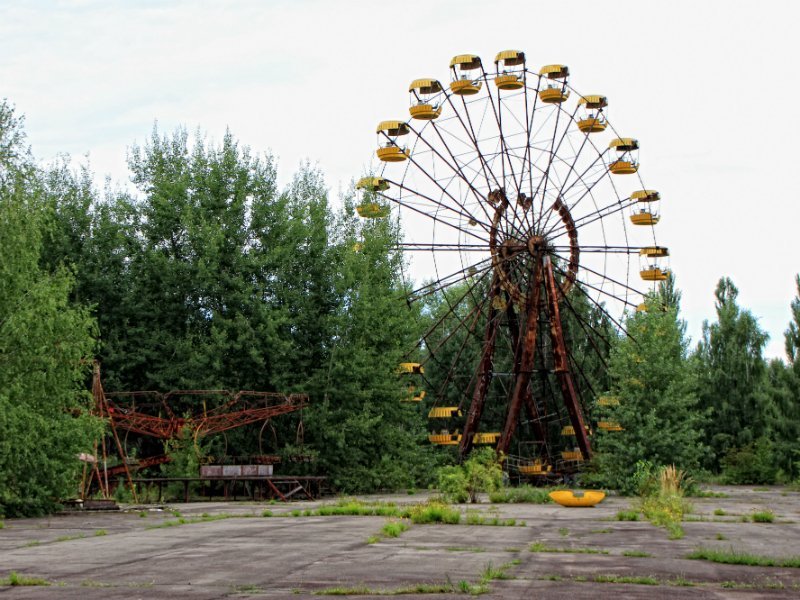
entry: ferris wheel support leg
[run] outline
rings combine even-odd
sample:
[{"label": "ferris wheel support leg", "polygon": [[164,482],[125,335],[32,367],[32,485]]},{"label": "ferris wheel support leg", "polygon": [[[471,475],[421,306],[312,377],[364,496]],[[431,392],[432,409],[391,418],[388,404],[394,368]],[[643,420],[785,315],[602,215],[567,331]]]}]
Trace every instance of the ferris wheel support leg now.
[{"label": "ferris wheel support leg", "polygon": [[498,453],[507,454],[510,444],[518,423],[520,410],[526,396],[530,394],[529,385],[533,370],[538,329],[539,303],[541,285],[542,269],[537,263],[532,292],[527,305],[527,314],[525,335],[521,339],[522,348],[519,354],[519,362],[518,371],[515,375],[514,386],[504,427],[499,440],[497,448]]},{"label": "ferris wheel support leg", "polygon": [[489,307],[484,337],[483,351],[478,368],[477,380],[473,394],[473,398],[466,419],[459,448],[459,456],[463,460],[473,447],[473,437],[477,430],[481,419],[489,386],[491,382],[493,371],[493,357],[498,324],[497,312],[493,304],[493,299],[500,291],[499,279],[494,275],[490,290]]},{"label": "ferris wheel support leg", "polygon": [[553,344],[553,352],[555,372],[566,408],[577,439],[578,446],[584,460],[590,460],[592,452],[579,403],[573,379],[569,368],[558,301],[558,291],[556,285],[551,262],[549,257],[545,257],[544,261],[545,271],[545,285],[547,289],[548,305],[550,316],[551,336]]},{"label": "ferris wheel support leg", "polygon": [[[519,326],[519,320],[513,306],[513,302],[508,302],[506,310],[507,319],[513,348],[515,349],[514,374],[515,378],[520,371],[520,362],[522,349],[519,344],[520,335]],[[523,399],[527,413],[537,441],[546,442],[544,429],[542,425],[538,410],[535,403],[529,385]]]}]

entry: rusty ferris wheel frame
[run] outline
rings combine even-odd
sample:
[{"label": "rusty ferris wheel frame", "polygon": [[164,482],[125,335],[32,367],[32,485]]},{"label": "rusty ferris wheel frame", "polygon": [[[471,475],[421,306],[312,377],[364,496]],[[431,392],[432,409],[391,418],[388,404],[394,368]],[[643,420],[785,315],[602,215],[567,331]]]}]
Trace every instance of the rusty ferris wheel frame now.
[{"label": "rusty ferris wheel frame", "polygon": [[[578,300],[586,303],[624,335],[624,312],[638,307],[649,286],[668,278],[667,248],[656,245],[655,227],[660,219],[658,192],[646,188],[639,173],[638,140],[620,136],[607,119],[608,98],[601,95],[580,95],[569,84],[569,69],[564,65],[546,65],[537,72],[528,69],[523,51],[500,51],[488,70],[476,55],[458,55],[451,60],[449,86],[433,78],[416,79],[409,85],[411,119],[383,121],[377,126],[379,170],[357,183],[363,195],[357,211],[364,218],[384,218],[394,212],[406,236],[400,248],[422,258],[434,277],[409,295],[410,303],[438,293],[448,308],[421,338],[425,363],[445,373],[439,388],[428,395],[440,402],[457,386],[459,406],[432,408],[430,417],[463,417],[462,431],[430,436],[431,442],[457,446],[462,459],[480,441],[496,441],[498,451],[508,455],[524,411],[536,449],[537,470],[553,460],[560,442],[553,441],[553,430],[572,434],[575,448],[561,452],[573,466],[592,457],[591,432],[597,428],[615,430],[614,424],[592,422],[587,408],[599,399],[580,398],[575,378],[580,375],[565,338],[564,321],[567,312],[599,355],[598,332],[574,308]],[[559,399],[548,406],[531,380],[544,363],[555,380]],[[480,352],[468,383],[458,383],[457,375],[470,340],[480,343]],[[502,404],[502,430],[490,435],[480,431],[489,402]],[[499,375],[496,362],[501,349],[511,358],[500,394],[490,392]],[[456,345],[443,360],[447,344]],[[631,271],[636,271],[644,285],[638,284]],[[447,297],[451,290],[460,290],[456,298]]]}]

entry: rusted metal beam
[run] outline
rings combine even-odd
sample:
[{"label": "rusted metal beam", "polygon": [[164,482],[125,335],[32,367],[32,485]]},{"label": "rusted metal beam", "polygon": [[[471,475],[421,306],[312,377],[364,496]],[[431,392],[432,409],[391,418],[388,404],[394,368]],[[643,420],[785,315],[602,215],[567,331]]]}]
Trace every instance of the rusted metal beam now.
[{"label": "rusted metal beam", "polygon": [[467,415],[459,448],[459,456],[463,460],[472,448],[474,434],[477,432],[485,404],[487,392],[492,379],[493,369],[493,357],[498,326],[497,310],[494,305],[494,299],[499,297],[500,291],[499,279],[495,273],[490,287],[489,306],[484,335],[483,349],[476,376],[476,382],[472,400]]},{"label": "rusted metal beam", "polygon": [[591,459],[592,451],[585,426],[573,379],[570,371],[563,333],[563,326],[561,321],[558,297],[559,291],[556,284],[552,266],[549,256],[545,256],[543,263],[545,286],[547,290],[547,302],[550,319],[551,336],[553,344],[554,369],[561,391],[563,400],[568,412],[571,424],[574,429],[580,451],[584,460]]},{"label": "rusted metal beam", "polygon": [[534,260],[533,286],[526,305],[527,312],[524,336],[519,339],[520,348],[518,365],[514,380],[514,385],[504,427],[497,445],[498,453],[507,454],[510,444],[518,423],[520,410],[525,397],[530,394],[529,386],[534,364],[538,328],[538,324],[542,270],[539,264],[540,260]]},{"label": "rusted metal beam", "polygon": [[[520,362],[522,350],[520,346],[520,331],[518,315],[515,312],[513,303],[509,302],[506,311],[507,321],[512,342],[512,346],[515,350],[514,374],[515,378],[520,369]],[[546,442],[544,429],[542,425],[538,410],[534,401],[530,386],[527,386],[523,400],[536,440]]]}]

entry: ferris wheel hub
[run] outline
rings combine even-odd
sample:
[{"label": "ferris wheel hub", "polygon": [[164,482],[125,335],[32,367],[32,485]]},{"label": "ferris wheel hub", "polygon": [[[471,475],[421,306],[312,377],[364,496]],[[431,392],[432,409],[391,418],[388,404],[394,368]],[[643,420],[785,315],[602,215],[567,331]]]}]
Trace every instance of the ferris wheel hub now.
[{"label": "ferris wheel hub", "polygon": [[527,247],[528,251],[531,255],[536,256],[541,255],[547,248],[547,239],[543,236],[538,235],[534,235],[529,238],[527,243]]}]

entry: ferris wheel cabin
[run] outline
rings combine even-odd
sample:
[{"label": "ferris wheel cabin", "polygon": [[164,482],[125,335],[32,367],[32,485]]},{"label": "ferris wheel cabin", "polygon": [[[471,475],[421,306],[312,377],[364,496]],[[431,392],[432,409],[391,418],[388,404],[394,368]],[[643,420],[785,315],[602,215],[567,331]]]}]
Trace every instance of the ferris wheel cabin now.
[{"label": "ferris wheel cabin", "polygon": [[662,264],[669,255],[668,248],[659,246],[642,247],[639,252],[640,256],[646,263],[640,272],[641,278],[645,281],[665,281],[668,277],[669,273],[669,269]]},{"label": "ferris wheel cabin", "polygon": [[398,142],[398,138],[408,134],[410,130],[408,124],[402,121],[390,120],[383,121],[377,126],[376,130],[378,141],[377,157],[384,162],[401,162],[406,160],[411,153],[405,146],[401,146]]},{"label": "ferris wheel cabin", "polygon": [[498,53],[495,58],[496,75],[495,79],[495,83],[498,89],[503,90],[516,90],[524,87],[525,60],[525,56],[524,52],[513,50],[506,50]]},{"label": "ferris wheel cabin", "polygon": [[450,69],[451,77],[450,88],[453,93],[459,95],[473,95],[478,93],[482,87],[482,83],[480,79],[482,75],[482,63],[480,57],[476,55],[467,54],[454,56],[450,63]]},{"label": "ferris wheel cabin", "polygon": [[567,88],[567,84],[569,73],[569,68],[565,65],[556,64],[543,66],[539,72],[541,79],[546,86],[539,91],[539,99],[543,102],[553,104],[561,103],[567,100],[570,94]]},{"label": "ferris wheel cabin", "polygon": [[[359,203],[356,207],[358,215],[363,218],[383,218],[389,216],[390,212],[390,208],[387,204],[377,201],[377,193],[388,190],[390,186],[385,179],[377,177],[364,177],[359,180],[356,185],[356,189],[361,191],[361,198]],[[354,246],[354,251],[358,252],[363,249],[363,244],[359,243]]]},{"label": "ferris wheel cabin", "polygon": [[603,111],[608,106],[607,97],[600,95],[590,95],[581,97],[578,101],[579,107],[577,126],[583,133],[595,133],[605,131],[607,124]]},{"label": "ferris wheel cabin", "polygon": [[609,148],[617,152],[617,158],[609,165],[609,169],[612,174],[633,174],[637,172],[639,164],[638,159],[639,144],[637,139],[632,138],[616,138],[610,142]]},{"label": "ferris wheel cabin", "polygon": [[660,221],[660,216],[656,208],[656,204],[660,199],[660,193],[654,190],[639,190],[632,193],[630,198],[636,202],[630,217],[631,222],[635,225],[655,225]]},{"label": "ferris wheel cabin", "polygon": [[443,88],[439,80],[422,78],[412,81],[409,87],[410,99],[410,104],[409,111],[412,118],[420,120],[432,120],[439,117],[442,110],[440,101],[442,97]]}]

